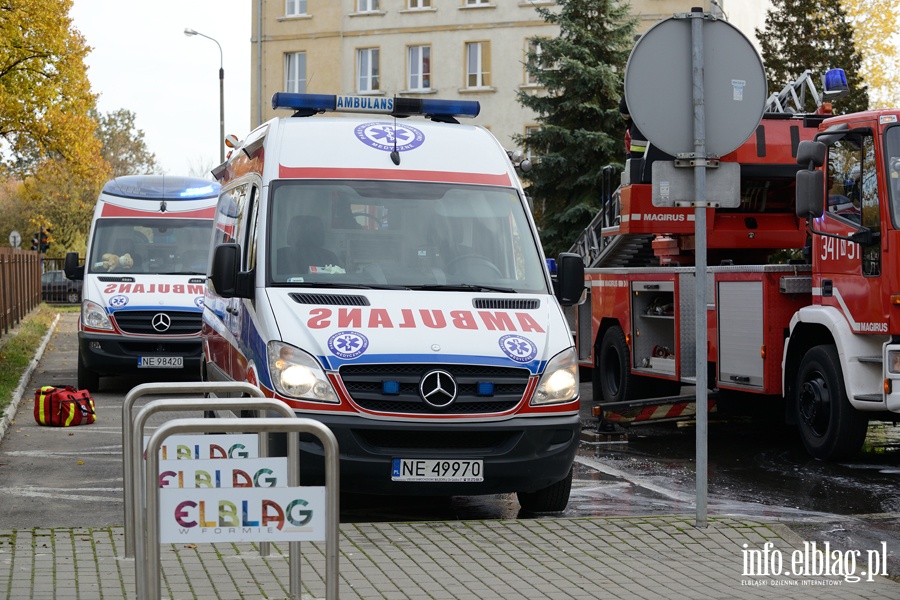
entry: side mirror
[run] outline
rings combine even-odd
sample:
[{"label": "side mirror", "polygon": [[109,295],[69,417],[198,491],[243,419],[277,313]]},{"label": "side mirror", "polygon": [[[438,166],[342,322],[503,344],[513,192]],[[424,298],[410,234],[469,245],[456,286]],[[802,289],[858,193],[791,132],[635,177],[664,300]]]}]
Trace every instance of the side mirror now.
[{"label": "side mirror", "polygon": [[64,273],[67,279],[72,280],[83,280],[84,276],[84,265],[79,265],[78,256],[78,252],[70,252],[65,255],[64,264]]},{"label": "side mirror", "polygon": [[824,212],[824,177],[822,171],[801,170],[796,173],[795,208],[796,217],[806,220],[811,214],[813,218],[820,218]]},{"label": "side mirror", "polygon": [[579,304],[584,301],[585,292],[584,275],[584,264],[581,256],[574,253],[561,253],[557,260],[557,274],[554,291],[559,303],[564,306],[571,306]]},{"label": "side mirror", "polygon": [[214,250],[211,270],[209,279],[213,286],[216,294],[225,298],[231,298],[237,296],[238,263],[240,254],[239,245],[234,243],[216,245]]},{"label": "side mirror", "polygon": [[826,145],[819,141],[804,140],[800,142],[798,146],[796,162],[804,167],[811,168],[816,168],[823,165],[825,160]]}]

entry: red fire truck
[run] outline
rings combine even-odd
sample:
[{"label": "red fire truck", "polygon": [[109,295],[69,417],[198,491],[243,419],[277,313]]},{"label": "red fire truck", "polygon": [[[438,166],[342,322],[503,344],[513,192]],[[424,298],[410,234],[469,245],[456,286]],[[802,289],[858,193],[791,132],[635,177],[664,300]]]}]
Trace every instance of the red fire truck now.
[{"label": "red fire truck", "polygon": [[[605,424],[688,418],[695,414],[694,396],[679,395],[683,386],[696,384],[697,352],[705,352],[710,409],[727,397],[750,401],[782,397],[786,412],[774,416],[797,425],[806,448],[814,457],[836,461],[860,451],[870,420],[897,420],[900,408],[900,160],[900,110],[877,110],[834,117],[827,94],[820,99],[809,72],[771,97],[755,133],[737,150],[721,158],[720,164],[738,163],[740,171],[740,207],[707,210],[707,340],[695,339],[694,208],[662,208],[652,204],[652,162],[673,159],[649,148],[643,158],[627,160],[620,187],[605,186],[602,208],[572,248],[584,257],[589,300],[569,315],[575,334],[580,365],[592,369],[594,412]],[[797,111],[808,91],[816,101],[818,109],[810,115]]]}]

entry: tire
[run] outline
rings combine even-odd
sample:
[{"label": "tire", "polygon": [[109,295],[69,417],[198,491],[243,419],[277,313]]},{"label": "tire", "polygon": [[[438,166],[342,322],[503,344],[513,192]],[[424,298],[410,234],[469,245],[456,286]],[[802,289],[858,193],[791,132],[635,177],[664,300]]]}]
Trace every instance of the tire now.
[{"label": "tire", "polygon": [[562,480],[534,492],[517,492],[517,497],[522,510],[532,513],[556,513],[564,511],[568,503],[574,471],[570,469],[568,475]]},{"label": "tire", "polygon": [[81,356],[79,353],[77,367],[77,385],[78,389],[86,389],[91,392],[97,392],[99,389],[99,374],[87,368],[84,364]]},{"label": "tire", "polygon": [[80,294],[76,291],[70,291],[67,295],[67,302],[70,304],[76,304],[80,303]]},{"label": "tire", "polygon": [[801,438],[808,452],[815,458],[832,461],[845,459],[859,452],[864,441],[868,425],[868,418],[851,406],[847,397],[839,358],[835,347],[831,345],[819,345],[808,350],[801,361],[797,376],[793,402]]},{"label": "tire", "polygon": [[630,366],[631,362],[630,351],[627,344],[623,330],[618,326],[613,326],[606,331],[601,340],[593,377],[594,400],[602,404],[622,401],[636,397],[638,379],[632,375]]}]

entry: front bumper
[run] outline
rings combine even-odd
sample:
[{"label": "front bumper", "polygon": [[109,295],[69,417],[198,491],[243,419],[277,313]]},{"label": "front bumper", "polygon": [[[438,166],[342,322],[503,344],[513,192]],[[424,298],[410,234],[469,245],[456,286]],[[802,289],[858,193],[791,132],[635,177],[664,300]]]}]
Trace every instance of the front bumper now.
[{"label": "front bumper", "polygon": [[[564,479],[570,471],[579,442],[580,420],[577,414],[552,417],[519,417],[497,422],[467,423],[425,423],[369,420],[351,416],[310,415],[298,412],[298,416],[315,418],[329,428],[337,439],[340,455],[340,487],[342,491],[358,493],[400,495],[474,495],[536,491]],[[483,459],[484,482],[415,482],[391,480],[393,458],[426,459]],[[324,485],[324,449],[315,437],[303,434],[300,445],[301,485]],[[274,434],[271,446],[272,454],[284,454],[284,434]]]},{"label": "front bumper", "polygon": [[[189,374],[198,375],[202,352],[200,338],[196,336],[188,338],[183,337],[151,338],[133,338],[117,335],[96,334],[79,332],[79,357],[87,369],[101,375],[111,375],[155,372],[161,374],[166,373],[172,375]],[[179,369],[149,369],[137,367],[140,356],[183,357],[183,367]]]}]

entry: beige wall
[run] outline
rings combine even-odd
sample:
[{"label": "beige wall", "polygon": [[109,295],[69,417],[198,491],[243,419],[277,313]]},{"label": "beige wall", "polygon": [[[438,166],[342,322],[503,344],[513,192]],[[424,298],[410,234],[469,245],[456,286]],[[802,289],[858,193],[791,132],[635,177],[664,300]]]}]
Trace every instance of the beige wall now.
[{"label": "beige wall", "polygon": [[[516,101],[516,91],[533,89],[526,86],[523,62],[526,40],[534,36],[555,36],[559,29],[544,22],[533,8],[534,3],[553,8],[553,0],[493,0],[486,8],[466,8],[463,0],[431,0],[432,10],[405,11],[408,0],[380,0],[380,11],[373,14],[354,13],[357,0],[307,0],[307,16],[284,18],[284,0],[253,0],[251,6],[252,17],[251,64],[251,122],[256,125],[275,116],[287,116],[287,111],[276,111],[271,108],[272,93],[285,90],[284,55],[290,52],[307,52],[307,92],[329,94],[356,94],[356,49],[378,47],[380,52],[380,87],[382,95],[403,95],[406,88],[406,47],[411,44],[431,44],[432,97],[477,100],[481,103],[481,114],[471,122],[490,128],[506,148],[513,149],[512,135],[524,133],[527,126],[535,124],[534,115]],[[640,19],[639,32],[643,32],[658,21],[697,6],[718,15],[722,12],[708,0],[633,0],[633,13]],[[465,42],[489,40],[491,45],[491,87],[486,90],[472,91],[465,89],[464,52]],[[752,6],[768,4],[768,0],[718,0],[715,4],[722,7],[733,24],[755,41],[753,27],[761,25],[753,21],[766,9],[754,12]],[[262,5],[262,60],[258,61],[259,19],[260,1]]]}]

